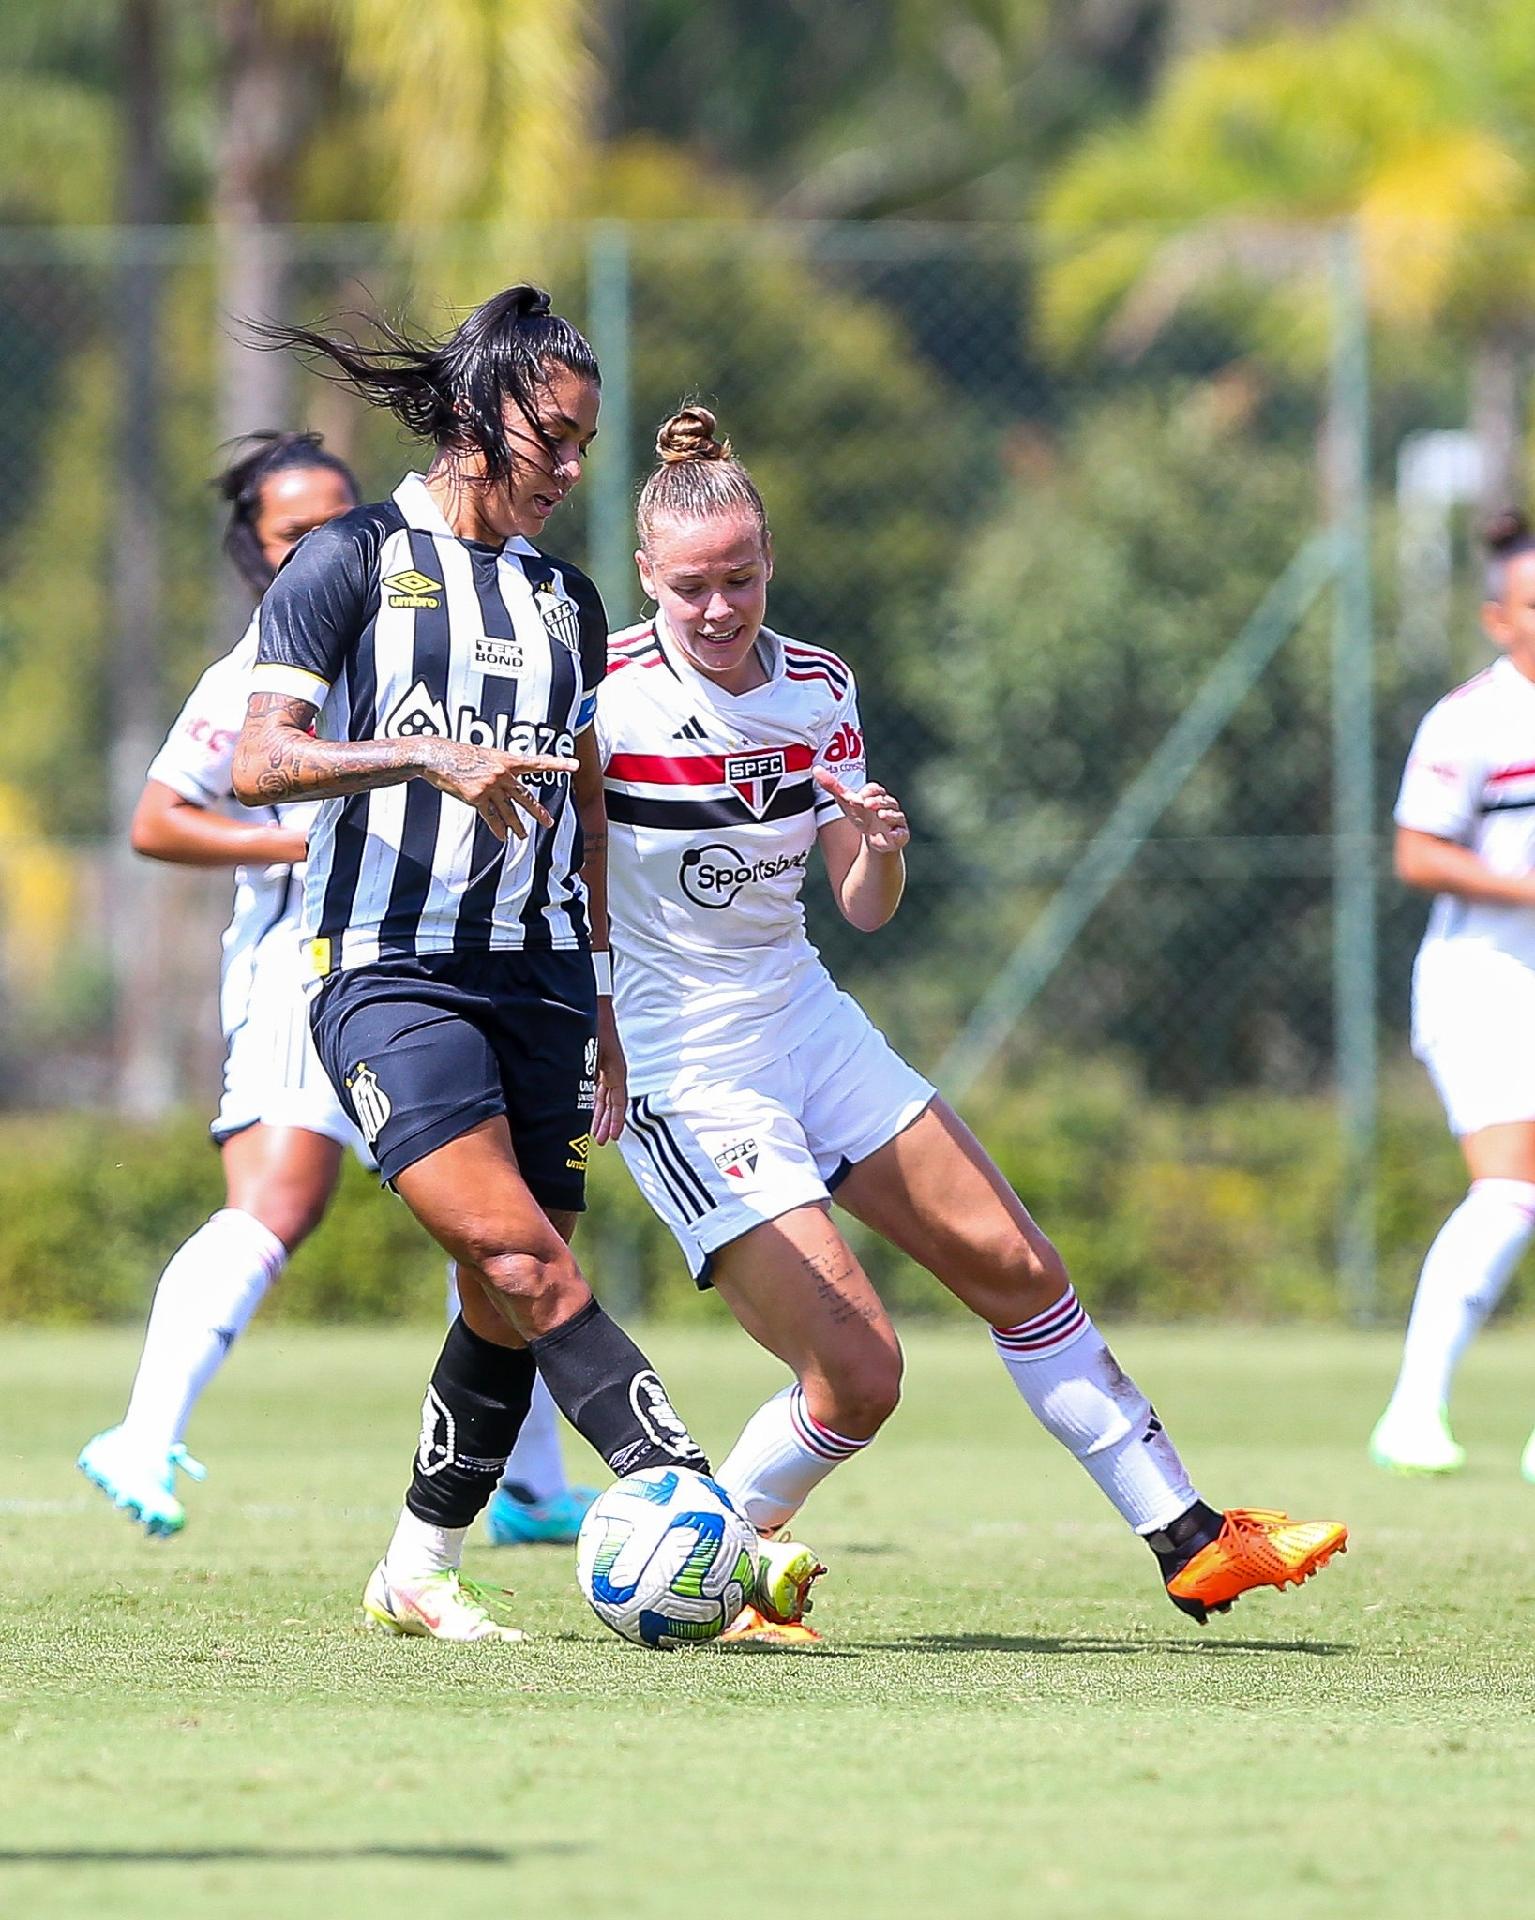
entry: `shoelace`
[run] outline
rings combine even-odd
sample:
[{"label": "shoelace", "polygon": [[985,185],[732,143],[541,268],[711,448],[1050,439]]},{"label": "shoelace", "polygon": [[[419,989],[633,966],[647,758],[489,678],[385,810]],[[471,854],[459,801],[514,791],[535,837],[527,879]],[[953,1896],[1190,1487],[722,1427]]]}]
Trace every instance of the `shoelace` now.
[{"label": "shoelace", "polygon": [[1289,1516],[1284,1510],[1264,1509],[1233,1509],[1227,1511],[1224,1517],[1227,1524],[1235,1531],[1260,1532],[1276,1524],[1289,1524]]},{"label": "shoelace", "polygon": [[508,1615],[508,1609],[505,1603],[513,1598],[512,1590],[487,1586],[448,1569],[458,1593],[472,1606],[480,1611],[495,1624],[509,1627],[517,1625]]},{"label": "shoelace", "polygon": [[170,1449],[168,1459],[171,1466],[179,1469],[195,1481],[201,1482],[206,1479],[207,1471],[204,1465],[191,1456],[183,1444],[178,1443]]}]

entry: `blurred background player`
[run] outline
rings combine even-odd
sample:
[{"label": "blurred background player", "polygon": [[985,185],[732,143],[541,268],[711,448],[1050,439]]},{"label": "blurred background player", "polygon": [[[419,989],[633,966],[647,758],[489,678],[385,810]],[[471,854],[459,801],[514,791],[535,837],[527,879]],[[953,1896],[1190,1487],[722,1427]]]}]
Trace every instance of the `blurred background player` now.
[{"label": "blurred background player", "polygon": [[[925,1268],[989,1325],[999,1358],[1032,1412],[1080,1463],[1153,1552],[1173,1604],[1200,1621],[1254,1586],[1299,1582],[1344,1546],[1345,1528],[1262,1510],[1217,1511],[1202,1501],[1146,1396],[1123,1372],[1077,1298],[1060,1257],[964,1123],[837,987],[806,938],[800,893],[811,848],[818,845],[840,912],[867,933],[888,923],[902,899],[908,821],[895,797],[867,778],[854,676],[835,654],[778,636],[763,624],[774,560],[764,504],[704,407],[686,407],[660,428],[657,465],[639,497],[637,566],[656,618],[615,638],[597,715],[614,846],[610,874],[617,1008],[631,1079],[623,1156],[654,1209],[677,1237],[697,1284],[716,1286],[742,1325],[796,1377],[754,1415],[716,1476],[761,1531],[783,1530],[821,1479],[865,1448],[898,1403],[903,1357],[887,1312],[830,1214],[830,1197]],[[765,1613],[743,1616],[731,1636],[777,1638],[796,1631],[814,1561]]]},{"label": "blurred background player", "polygon": [[[175,1468],[202,1476],[182,1442],[193,1407],[288,1259],[321,1220],[336,1183],[345,1144],[369,1159],[320,1066],[309,1035],[298,917],[312,803],[248,809],[233,798],[232,755],[248,700],[257,634],[254,621],[235,648],[205,671],[152,765],[133,822],[133,845],[139,853],[180,865],[235,868],[234,914],[224,936],[220,1010],[227,1051],[221,1104],[211,1130],[225,1171],[226,1204],[177,1250],[158,1282],[140,1361],[124,1421],[89,1440],[78,1459],[82,1471],[152,1535],[174,1534],[186,1518],[174,1486]],[[311,433],[260,433],[214,484],[231,506],[223,540],[227,554],[256,601],[304,534],[358,504],[354,475]],[[502,1542],[571,1538],[589,1499],[564,1484],[555,1409],[541,1391],[507,1472],[515,1486],[499,1489],[491,1519]]]},{"label": "blurred background player", "polygon": [[[1483,627],[1504,656],[1440,701],[1423,719],[1413,743],[1396,806],[1396,872],[1407,884],[1436,895],[1413,975],[1412,1048],[1429,1070],[1471,1175],[1467,1194],[1436,1236],[1421,1269],[1395,1390],[1370,1439],[1370,1455],[1379,1466],[1405,1472],[1446,1473],[1462,1467],[1465,1456],[1448,1426],[1448,1403],[1454,1370],[1465,1347],[1496,1304],[1535,1229],[1535,540],[1524,514],[1510,512],[1489,525]],[[1520,1463],[1525,1478],[1535,1483],[1534,1433]]]},{"label": "blurred background player", "polygon": [[326,799],[311,828],[303,923],[317,980],[310,1021],[322,1063],[388,1181],[456,1264],[460,1304],[426,1391],[413,1477],[392,1539],[364,1588],[364,1616],[392,1632],[461,1641],[522,1638],[458,1572],[466,1530],[491,1498],[528,1411],[536,1369],[567,1416],[618,1476],[655,1464],[706,1464],[645,1357],[594,1299],[567,1246],[584,1202],[588,1152],[621,1130],[624,1070],[612,1009],[606,914],[606,818],[592,723],[607,653],[606,617],[590,581],[531,542],[580,477],[600,409],[600,373],[588,341],[526,284],[484,301],[444,340],[413,338],[381,324],[378,348],[302,328],[261,327],[267,346],[296,348],[433,448],[427,474],[409,473],[390,498],[333,520],[298,548],[263,599],[252,695],[233,764],[235,791],[250,803]]}]

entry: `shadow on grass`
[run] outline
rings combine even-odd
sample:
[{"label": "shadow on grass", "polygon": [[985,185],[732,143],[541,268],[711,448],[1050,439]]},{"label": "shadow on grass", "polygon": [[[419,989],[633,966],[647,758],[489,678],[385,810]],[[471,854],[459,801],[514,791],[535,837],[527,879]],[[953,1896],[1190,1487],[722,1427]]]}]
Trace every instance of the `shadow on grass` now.
[{"label": "shadow on grass", "polygon": [[788,1644],[769,1642],[738,1641],[734,1642],[716,1642],[706,1649],[710,1657],[785,1657],[820,1662],[861,1658],[865,1649],[832,1646],[823,1641],[810,1644]]},{"label": "shadow on grass", "polygon": [[954,1652],[989,1652],[1055,1655],[1127,1655],[1172,1654],[1199,1657],[1221,1657],[1243,1653],[1290,1653],[1325,1658],[1343,1657],[1358,1650],[1353,1643],[1233,1639],[1211,1640],[1127,1640],[1088,1635],[1068,1637],[936,1634],[912,1636],[901,1640],[855,1643],[858,1651],[868,1653],[891,1652],[939,1653]]},{"label": "shadow on grass", "polygon": [[241,1862],[280,1864],[306,1864],[360,1860],[393,1860],[449,1865],[507,1866],[530,1854],[578,1854],[586,1849],[573,1843],[550,1842],[509,1849],[480,1846],[391,1845],[387,1844],[328,1847],[265,1848],[252,1846],[206,1847],[182,1849],[0,1849],[0,1867],[19,1865],[187,1865]]}]

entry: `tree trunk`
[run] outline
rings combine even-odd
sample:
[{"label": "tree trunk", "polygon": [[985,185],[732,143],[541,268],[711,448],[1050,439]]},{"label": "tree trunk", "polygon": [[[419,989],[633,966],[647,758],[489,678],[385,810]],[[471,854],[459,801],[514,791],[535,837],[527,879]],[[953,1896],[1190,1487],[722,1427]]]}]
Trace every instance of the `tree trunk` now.
[{"label": "tree trunk", "polygon": [[119,406],[113,572],[114,633],[110,670],[110,867],[113,877],[114,1095],[121,1110],[144,1116],[163,1110],[174,1092],[154,940],[153,877],[128,848],[128,826],[148,764],[159,742],[161,574],[160,484],[162,267],[155,246],[167,212],[166,175],[161,137],[164,36],[160,0],[122,0],[118,18],[122,113],[119,213],[123,235],[117,294]]},{"label": "tree trunk", "polygon": [[213,204],[218,263],[216,294],[222,338],[219,372],[219,430],[222,438],[287,424],[290,395],[289,365],[284,357],[255,351],[241,336],[242,322],[284,317],[287,245],[280,229],[292,215],[292,163],[307,91],[304,73],[296,70],[294,45],[271,22],[264,0],[225,0],[219,12],[224,55],[224,97]]},{"label": "tree trunk", "polygon": [[[220,337],[217,371],[216,432],[221,445],[246,433],[293,426],[293,370],[288,355],[257,351],[243,336],[243,323],[287,318],[288,266],[286,226],[293,216],[293,164],[312,107],[314,60],[291,34],[273,21],[267,0],[220,0],[219,22],[223,54],[222,116],[212,205],[217,264],[216,299]],[[231,643],[247,616],[244,589],[222,565],[214,601],[220,631]]]}]

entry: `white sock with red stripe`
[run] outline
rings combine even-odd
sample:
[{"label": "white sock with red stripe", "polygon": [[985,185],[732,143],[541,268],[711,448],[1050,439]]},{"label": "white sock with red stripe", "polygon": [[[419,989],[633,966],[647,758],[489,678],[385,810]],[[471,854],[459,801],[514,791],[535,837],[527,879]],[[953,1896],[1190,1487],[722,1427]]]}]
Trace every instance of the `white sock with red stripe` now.
[{"label": "white sock with red stripe", "polygon": [[734,1447],[714,1475],[741,1512],[761,1531],[780,1528],[793,1517],[810,1493],[838,1465],[864,1449],[870,1441],[840,1435],[815,1420],[808,1412],[802,1387],[796,1382],[765,1403],[748,1421]]},{"label": "white sock with red stripe", "polygon": [[1399,1375],[1389,1410],[1410,1417],[1434,1413],[1447,1404],[1454,1370],[1467,1344],[1496,1304],[1535,1229],[1535,1184],[1509,1179],[1474,1180],[1463,1202],[1444,1224],[1425,1258],[1414,1300]]},{"label": "white sock with red stripe", "polygon": [[1069,1285],[1061,1298],[1030,1320],[1012,1328],[992,1328],[993,1342],[1015,1385],[1041,1424],[1072,1453],[1138,1534],[1164,1529],[1198,1500],[1183,1463],[1146,1397],[1121,1369]]},{"label": "white sock with red stripe", "polygon": [[142,1354],[122,1428],[150,1452],[161,1455],[181,1440],[193,1407],[289,1258],[285,1245],[254,1217],[235,1208],[217,1211],[174,1255],[158,1281]]}]

